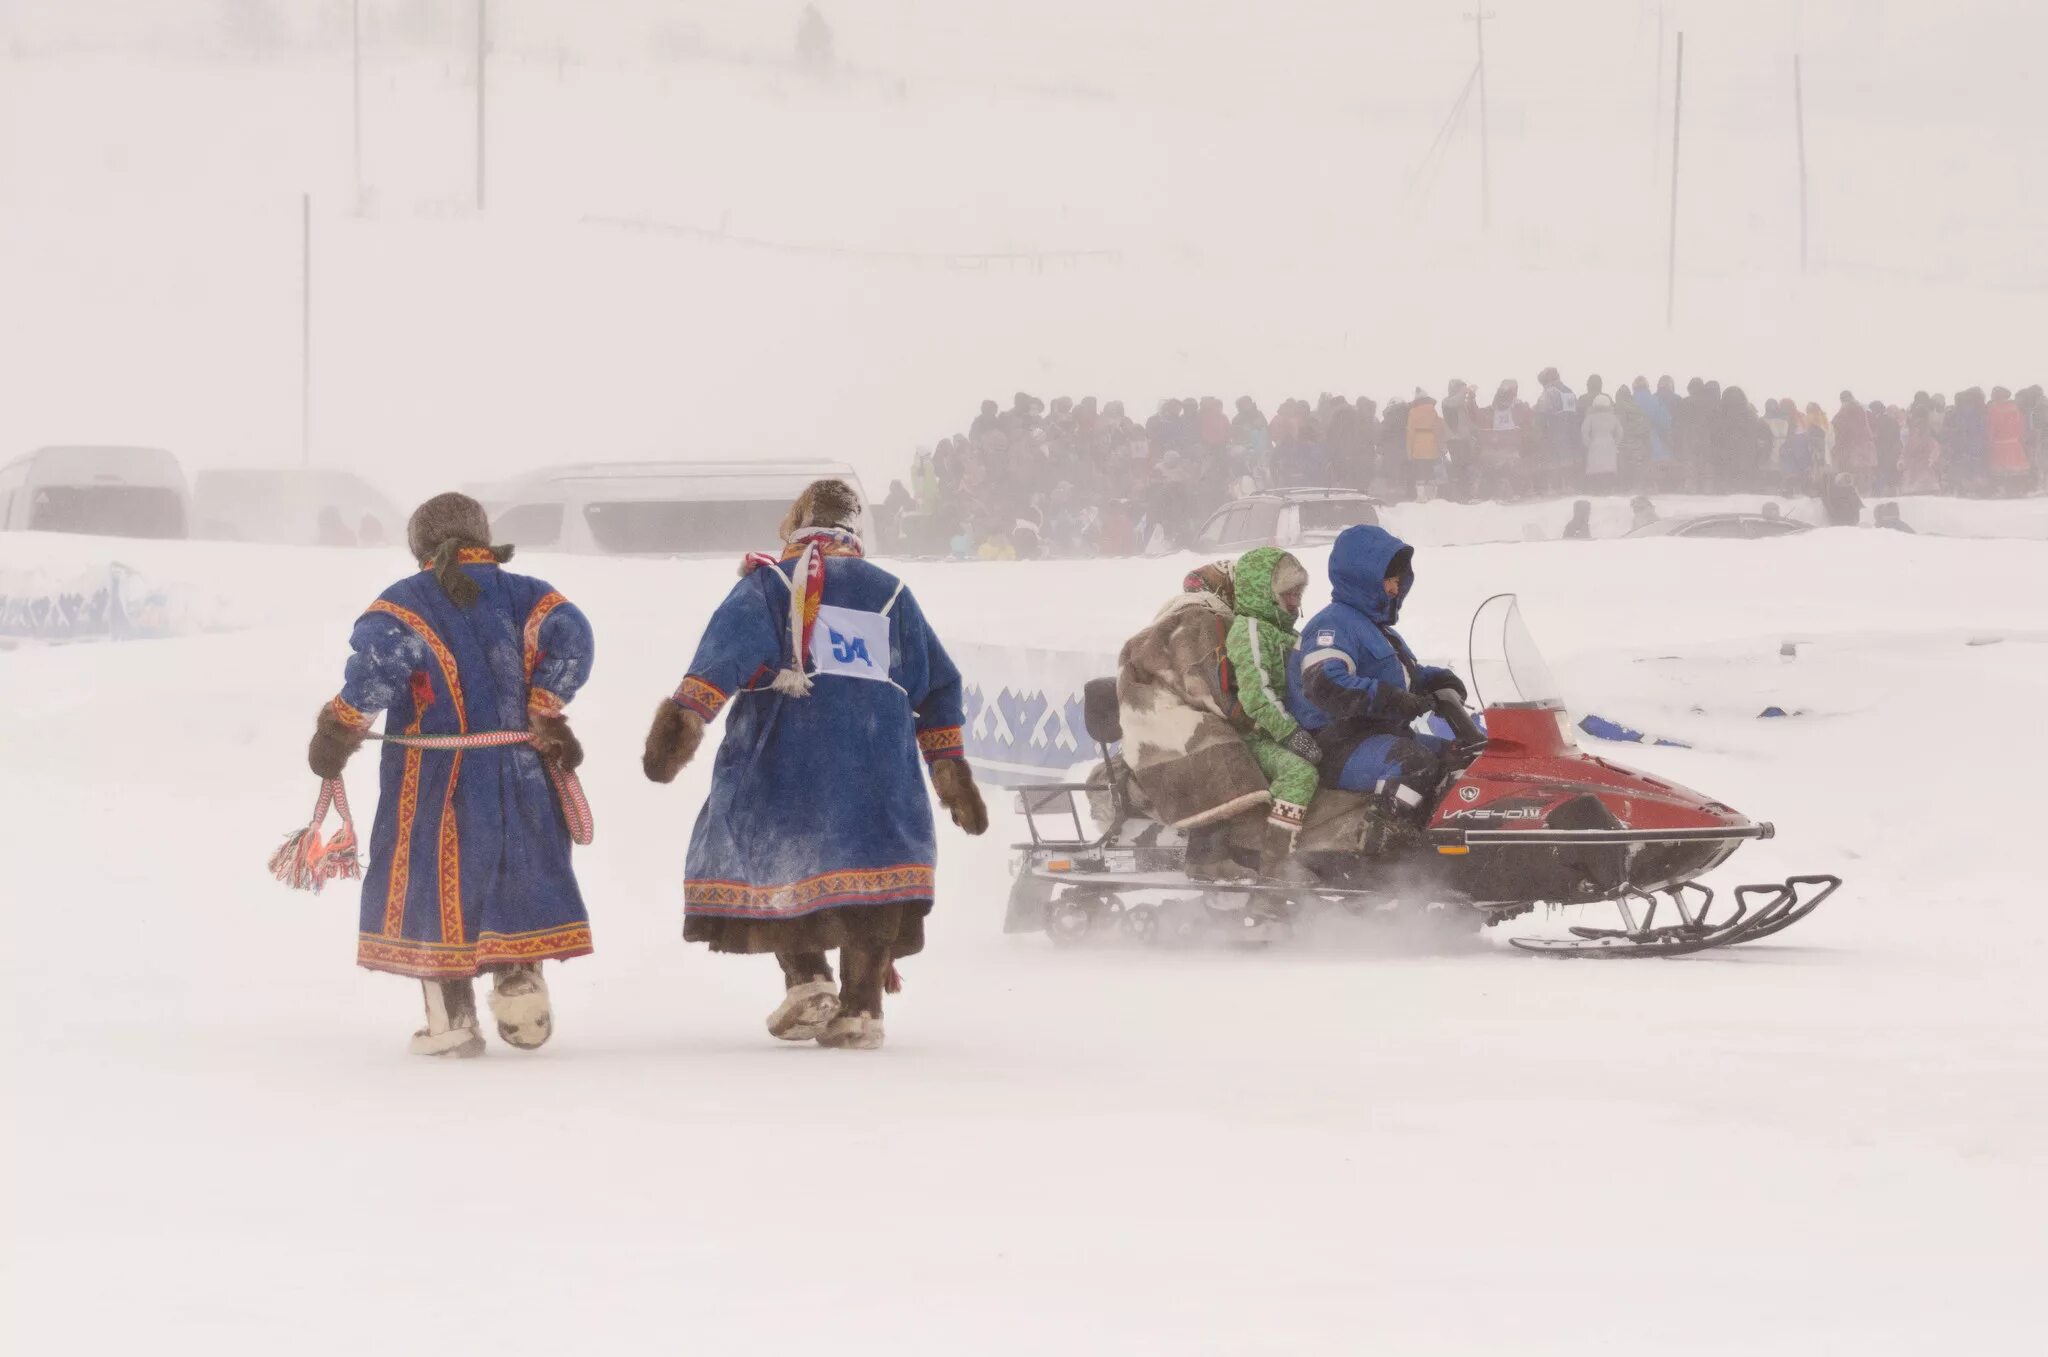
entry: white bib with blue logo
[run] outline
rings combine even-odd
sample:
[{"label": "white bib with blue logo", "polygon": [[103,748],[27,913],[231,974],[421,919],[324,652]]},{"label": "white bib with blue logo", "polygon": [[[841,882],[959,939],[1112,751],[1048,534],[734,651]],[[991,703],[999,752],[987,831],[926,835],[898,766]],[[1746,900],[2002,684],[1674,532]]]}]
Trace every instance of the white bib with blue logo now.
[{"label": "white bib with blue logo", "polygon": [[890,682],[890,618],[884,614],[821,604],[810,634],[810,650],[815,673]]}]

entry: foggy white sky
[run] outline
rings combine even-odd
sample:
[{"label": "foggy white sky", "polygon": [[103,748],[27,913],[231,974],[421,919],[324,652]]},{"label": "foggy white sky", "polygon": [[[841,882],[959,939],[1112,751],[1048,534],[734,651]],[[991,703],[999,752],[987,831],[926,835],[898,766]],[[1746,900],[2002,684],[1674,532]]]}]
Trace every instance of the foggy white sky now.
[{"label": "foggy white sky", "polygon": [[[824,2],[843,64],[831,83],[807,82],[787,60],[799,4],[494,1],[489,212],[473,211],[472,0],[365,0],[364,199],[355,211],[345,3],[17,0],[0,7],[0,355],[0,452],[51,439],[120,438],[171,445],[192,465],[295,459],[299,440],[299,194],[315,198],[314,452],[412,494],[436,483],[594,455],[844,454],[884,484],[913,446],[955,431],[981,396],[1092,391],[1143,407],[1168,394],[1386,394],[1459,376],[1707,371],[1765,396],[2040,380],[2048,185],[2037,168],[2048,13],[2024,3],[1498,3],[1488,33],[1495,227],[1479,232],[1476,104],[1456,126],[1434,174],[1417,174],[1472,65],[1464,3]],[[1679,326],[1663,326],[1667,121],[1655,121],[1658,10],[1688,36]],[[1805,57],[1814,267],[1800,276],[1789,58]],[[588,217],[643,218],[849,252],[833,258],[786,254],[595,227]],[[1018,270],[959,268],[957,252],[1110,251],[1109,259]]]}]

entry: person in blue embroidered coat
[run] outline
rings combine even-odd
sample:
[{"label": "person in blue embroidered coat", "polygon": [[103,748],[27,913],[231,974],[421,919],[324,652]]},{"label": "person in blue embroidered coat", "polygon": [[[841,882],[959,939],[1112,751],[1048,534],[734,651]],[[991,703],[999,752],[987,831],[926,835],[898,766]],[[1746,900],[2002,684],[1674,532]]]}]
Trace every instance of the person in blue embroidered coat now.
[{"label": "person in blue embroidered coat", "polygon": [[1464,698],[1465,686],[1451,670],[1421,665],[1394,627],[1414,582],[1413,549],[1377,525],[1354,525],[1341,532],[1333,545],[1329,568],[1333,600],[1302,628],[1299,646],[1290,656],[1288,706],[1297,721],[1314,735],[1324,754],[1320,765],[1325,785],[1380,794],[1412,820],[1434,789],[1447,741],[1411,730],[1412,721],[1432,710],[1429,694],[1448,688]]},{"label": "person in blue embroidered coat", "polygon": [[519,743],[449,749],[385,744],[362,898],[357,961],[366,968],[419,978],[425,986],[429,1025],[413,1039],[418,1053],[465,1055],[481,1052],[471,979],[487,971],[495,977],[491,1004],[503,1038],[528,1048],[545,1042],[553,1021],[538,963],[591,952],[590,924],[570,861],[571,837],[554,779],[581,762],[581,751],[561,712],[590,676],[592,631],[581,612],[543,581],[504,571],[511,547],[492,547],[485,510],[466,495],[441,495],[420,506],[409,526],[409,546],[424,568],[387,589],[355,622],[343,688],[319,713],[308,762],[321,777],[335,778],[383,711],[386,737],[456,737],[508,731]]},{"label": "person in blue embroidered coat", "polygon": [[[712,617],[680,688],[658,706],[642,765],[650,780],[668,783],[693,756],[707,724],[731,704],[727,730],[714,764],[710,796],[697,818],[687,854],[684,937],[724,953],[776,953],[784,974],[785,996],[768,1021],[778,1038],[869,1050],[882,1044],[882,995],[896,959],[919,952],[934,891],[935,840],[919,755],[956,825],[973,835],[987,829],[987,813],[963,756],[961,678],[910,592],[895,577],[862,558],[857,494],[844,482],[829,479],[808,486],[783,520],[783,557],[749,556],[739,581]],[[835,992],[827,951],[840,951],[841,981]]]}]

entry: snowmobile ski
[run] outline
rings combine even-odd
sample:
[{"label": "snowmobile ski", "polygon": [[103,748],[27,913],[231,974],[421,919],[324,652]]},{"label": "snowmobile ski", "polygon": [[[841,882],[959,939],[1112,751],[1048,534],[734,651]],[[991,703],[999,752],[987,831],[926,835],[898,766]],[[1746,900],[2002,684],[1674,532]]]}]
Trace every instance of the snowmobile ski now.
[{"label": "snowmobile ski", "polygon": [[[1647,907],[1640,925],[1625,901],[1621,901],[1627,929],[1571,928],[1571,939],[1513,938],[1509,943],[1518,950],[1549,957],[1610,959],[1681,956],[1773,936],[1808,916],[1842,885],[1840,878],[1830,875],[1791,876],[1783,882],[1744,885],[1735,889],[1735,911],[1718,922],[1708,918],[1713,899],[1712,889],[1693,883],[1666,891],[1681,914],[1681,924],[1655,926],[1656,899],[1643,895]],[[1698,911],[1687,909],[1686,891],[1700,893]]]}]

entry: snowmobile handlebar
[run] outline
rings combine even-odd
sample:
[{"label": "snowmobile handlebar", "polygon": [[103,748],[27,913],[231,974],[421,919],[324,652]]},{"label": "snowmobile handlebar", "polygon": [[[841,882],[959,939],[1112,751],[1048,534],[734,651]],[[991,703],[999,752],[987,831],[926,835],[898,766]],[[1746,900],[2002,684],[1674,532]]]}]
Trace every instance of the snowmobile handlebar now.
[{"label": "snowmobile handlebar", "polygon": [[1475,754],[1486,745],[1487,737],[1474,720],[1456,689],[1442,688],[1431,694],[1436,713],[1451,728],[1456,748],[1462,753]]}]

